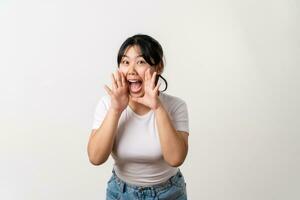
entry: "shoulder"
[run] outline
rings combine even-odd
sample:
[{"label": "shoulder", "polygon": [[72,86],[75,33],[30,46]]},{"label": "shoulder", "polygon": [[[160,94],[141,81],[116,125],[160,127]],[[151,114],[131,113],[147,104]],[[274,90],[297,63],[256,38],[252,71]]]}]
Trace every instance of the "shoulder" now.
[{"label": "shoulder", "polygon": [[178,108],[184,106],[186,106],[186,101],[181,98],[179,98],[179,97],[164,93],[160,93],[159,97],[163,105],[168,111],[172,112],[176,110]]},{"label": "shoulder", "polygon": [[110,105],[110,96],[107,94],[104,95],[98,100],[97,107],[101,107],[99,106],[104,107],[106,108],[104,109],[108,109]]},{"label": "shoulder", "polygon": [[161,101],[167,104],[172,104],[170,103],[178,104],[185,103],[185,101],[183,99],[176,96],[171,95],[166,93],[160,93],[159,97]]}]

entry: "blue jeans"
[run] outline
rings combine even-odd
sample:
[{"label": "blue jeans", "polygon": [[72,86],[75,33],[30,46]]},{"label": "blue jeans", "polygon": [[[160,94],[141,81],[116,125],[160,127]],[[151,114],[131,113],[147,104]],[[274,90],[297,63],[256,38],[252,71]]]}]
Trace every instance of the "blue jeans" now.
[{"label": "blue jeans", "polygon": [[125,182],[118,178],[113,168],[113,173],[111,177],[107,183],[106,196],[106,200],[187,200],[186,183],[184,178],[180,170],[178,170],[177,174],[169,178],[166,182],[155,185],[149,186],[142,186],[132,185]]}]

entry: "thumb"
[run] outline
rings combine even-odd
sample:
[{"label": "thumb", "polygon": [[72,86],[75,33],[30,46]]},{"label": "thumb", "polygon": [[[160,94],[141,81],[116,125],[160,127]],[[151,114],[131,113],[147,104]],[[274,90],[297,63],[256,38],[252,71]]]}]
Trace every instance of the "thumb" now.
[{"label": "thumb", "polygon": [[143,102],[143,98],[131,97],[132,100],[136,102],[141,103]]},{"label": "thumb", "polygon": [[104,85],[104,88],[109,95],[111,96],[112,94],[112,90],[106,85]]}]

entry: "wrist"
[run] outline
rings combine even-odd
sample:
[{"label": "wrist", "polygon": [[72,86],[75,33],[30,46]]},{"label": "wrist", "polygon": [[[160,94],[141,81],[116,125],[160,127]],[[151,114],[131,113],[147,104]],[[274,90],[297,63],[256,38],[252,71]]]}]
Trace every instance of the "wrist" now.
[{"label": "wrist", "polygon": [[163,106],[161,102],[160,101],[159,99],[158,102],[154,108],[152,109],[155,111],[162,109]]},{"label": "wrist", "polygon": [[110,113],[116,116],[120,116],[123,111],[121,110],[110,107],[108,111]]}]

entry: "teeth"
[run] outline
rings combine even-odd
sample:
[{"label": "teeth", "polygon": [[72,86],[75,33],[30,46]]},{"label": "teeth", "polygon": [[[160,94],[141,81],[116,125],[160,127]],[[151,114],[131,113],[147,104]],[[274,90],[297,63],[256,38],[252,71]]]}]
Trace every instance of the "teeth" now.
[{"label": "teeth", "polygon": [[139,81],[137,80],[127,80],[132,83],[137,82]]}]

